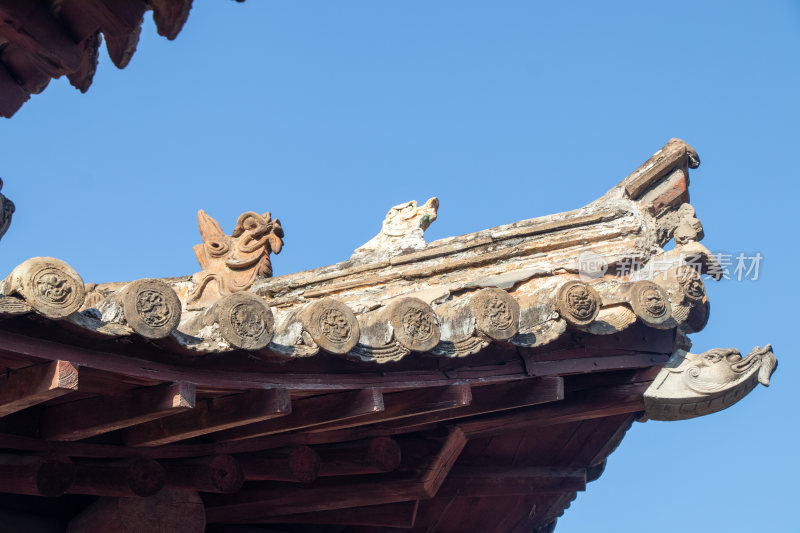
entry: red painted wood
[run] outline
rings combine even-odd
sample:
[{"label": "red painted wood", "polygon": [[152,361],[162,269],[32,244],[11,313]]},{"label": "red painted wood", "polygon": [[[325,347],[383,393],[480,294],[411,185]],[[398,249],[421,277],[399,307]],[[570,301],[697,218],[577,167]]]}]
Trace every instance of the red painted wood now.
[{"label": "red painted wood", "polygon": [[523,356],[528,374],[532,376],[564,376],[574,374],[644,368],[663,365],[669,360],[669,354],[657,353],[638,353],[623,355],[610,355],[587,358],[568,359],[549,361],[538,361],[525,354]]},{"label": "red painted wood", "polygon": [[240,394],[209,399],[198,403],[194,409],[162,419],[152,421],[126,430],[124,440],[130,446],[158,446],[214,432],[258,422],[272,418],[289,414],[291,409],[288,391],[282,389],[253,390]]},{"label": "red painted wood", "polygon": [[508,496],[517,495],[528,495],[537,493],[583,491],[586,486],[586,469],[571,467],[509,467],[486,466],[482,467],[455,467],[436,496],[461,497]]},{"label": "red painted wood", "polygon": [[[247,390],[259,388],[283,388],[291,390],[316,391],[339,391],[360,388],[407,389],[412,390],[423,388],[475,382],[483,384],[506,382],[528,378],[521,364],[515,364],[513,370],[497,375],[484,376],[482,371],[466,377],[450,379],[446,373],[438,370],[388,372],[382,371],[339,373],[272,373],[255,370],[251,371],[228,371],[215,368],[200,368],[138,358],[105,351],[94,350],[31,337],[0,329],[0,350],[34,361],[68,359],[75,364],[126,377],[153,383],[185,381],[195,383],[199,390]],[[502,369],[506,366],[501,363],[497,367]]]},{"label": "red painted wood", "polygon": [[48,457],[13,455],[0,455],[0,491],[10,493],[52,497],[59,496],[68,490],[75,483],[76,469],[75,465],[69,458],[52,456]]},{"label": "red painted wood", "polygon": [[558,401],[564,399],[564,388],[563,379],[559,377],[548,377],[544,378],[489,385],[472,388],[472,402],[467,406],[426,414],[403,418],[392,422],[382,423],[381,426],[410,431],[420,426],[471,416],[482,415],[523,407]]},{"label": "red painted wood", "polygon": [[233,457],[226,455],[214,456],[165,462],[163,463],[166,473],[166,487],[172,489],[227,494],[237,493],[244,483],[244,474],[240,463]]},{"label": "red painted wood", "polygon": [[226,441],[257,437],[310,428],[348,420],[364,415],[383,411],[384,405],[382,394],[378,389],[366,389],[362,390],[331,394],[296,400],[292,402],[292,413],[280,418],[236,428],[213,434],[211,438],[217,441]]},{"label": "red painted wood", "polygon": [[272,484],[267,487],[251,488],[232,495],[207,497],[205,501],[209,523],[247,523],[282,515],[325,511],[430,498],[434,496],[458,457],[466,442],[464,435],[459,429],[452,429],[442,444],[438,452],[421,471],[421,475],[411,472],[401,472],[366,478],[357,478],[351,482],[336,478],[328,478],[309,485]]},{"label": "red painted wood", "polygon": [[512,413],[482,418],[457,424],[469,438],[476,438],[529,428],[635,412],[644,410],[642,394],[649,384],[639,383],[597,390],[591,390],[578,393],[562,402],[517,410]]},{"label": "red painted wood", "polygon": [[398,392],[383,395],[384,408],[382,411],[356,417],[341,421],[335,421],[318,426],[314,431],[329,431],[364,425],[381,423],[413,416],[452,409],[469,405],[472,401],[471,388],[469,384],[458,384],[441,387],[436,387]]},{"label": "red painted wood", "polygon": [[79,374],[77,366],[67,361],[57,360],[53,362],[37,365],[13,371],[0,377],[0,417],[16,412],[78,390]]},{"label": "red painted wood", "polygon": [[387,437],[377,437],[368,441],[349,443],[332,447],[318,449],[321,459],[319,475],[324,477],[333,476],[346,476],[382,473],[394,471],[399,467],[402,459],[402,449],[396,441]]},{"label": "red painted wood", "polygon": [[115,461],[82,461],[77,463],[77,471],[74,484],[69,488],[68,492],[74,494],[85,494],[99,496],[130,497],[146,497],[155,495],[164,487],[166,478],[165,470],[159,463],[151,459],[141,458],[136,458],[131,460]]},{"label": "red painted wood", "polygon": [[258,523],[266,524],[270,523],[319,524],[385,527],[408,529],[414,526],[419,501],[402,502],[369,506],[279,516],[261,519]]},{"label": "red painted wood", "polygon": [[192,409],[195,405],[195,389],[193,383],[179,382],[140,389],[134,392],[122,395],[109,397],[97,397],[58,405],[46,408],[42,415],[42,438],[54,440],[79,440],[154,420]]},{"label": "red painted wood", "polygon": [[320,468],[321,459],[317,452],[308,446],[302,446],[283,451],[273,451],[256,453],[236,456],[241,465],[245,479],[249,481],[264,481],[268,480],[307,483],[313,482],[317,479]]}]

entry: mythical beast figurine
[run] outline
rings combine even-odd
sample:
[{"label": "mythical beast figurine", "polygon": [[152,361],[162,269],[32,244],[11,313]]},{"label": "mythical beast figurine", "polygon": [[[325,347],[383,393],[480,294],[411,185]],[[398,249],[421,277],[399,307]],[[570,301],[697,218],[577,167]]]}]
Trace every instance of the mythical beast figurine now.
[{"label": "mythical beast figurine", "polygon": [[194,251],[203,270],[194,275],[195,289],[188,294],[187,303],[195,307],[205,307],[225,295],[248,290],[257,277],[272,277],[270,253],[278,254],[282,250],[284,233],[280,221],[272,218],[269,212],[262,215],[252,212],[247,212],[239,216],[235,228],[230,236],[226,235],[217,221],[201,210],[198,213],[198,224],[203,243],[194,246]]},{"label": "mythical beast figurine", "polygon": [[716,412],[731,406],[745,396],[759,383],[769,387],[771,375],[778,365],[770,344],[762,348],[757,346],[744,359],[736,349],[713,349],[701,354],[693,354],[683,350],[677,350],[644,394],[646,413],[648,418],[656,420],[683,420]]}]

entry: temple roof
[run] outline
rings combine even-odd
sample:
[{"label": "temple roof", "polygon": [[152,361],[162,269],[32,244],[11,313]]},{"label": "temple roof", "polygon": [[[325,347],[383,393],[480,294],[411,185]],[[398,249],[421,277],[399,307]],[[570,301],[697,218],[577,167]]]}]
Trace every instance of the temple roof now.
[{"label": "temple roof", "polygon": [[[62,269],[65,282],[74,284],[72,297],[55,306],[24,289],[25,282],[6,283],[4,305],[13,307],[16,314],[39,312],[98,339],[140,338],[161,341],[165,349],[195,354],[220,354],[243,349],[266,358],[308,357],[322,350],[352,359],[379,363],[396,361],[416,351],[444,357],[463,357],[496,343],[535,348],[557,341],[571,327],[597,336],[618,333],[637,322],[658,329],[682,329],[684,334],[701,329],[707,316],[707,300],[698,274],[714,271],[714,257],[698,242],[703,230],[688,202],[688,168],[700,164],[695,152],[683,142],[674,139],[645,164],[596,201],[578,210],[526,220],[470,234],[425,243],[422,230],[435,219],[439,200],[433,199],[421,207],[411,201],[391,209],[380,233],[346,261],[313,270],[272,277],[270,253],[281,252],[283,229],[269,214],[244,213],[229,236],[204,210],[198,214],[202,242],[194,249],[203,270],[189,277],[84,285],[79,275],[57,259],[37,258],[20,266],[10,279],[29,276],[42,269]],[[652,287],[666,304],[662,315],[654,318],[643,305],[639,293]],[[700,297],[688,295],[677,272],[687,273],[686,266],[696,268]],[[246,305],[252,323],[230,322],[230,308]],[[139,294],[157,295],[158,304],[143,315]],[[602,261],[602,271],[588,272],[587,258]],[[586,298],[587,309],[574,309],[574,295]],[[668,253],[662,247],[675,237],[681,244]],[[326,316],[321,330],[316,315]]]},{"label": "temple roof", "polygon": [[2,0],[0,6],[0,115],[9,118],[34,94],[40,94],[53,79],[66,75],[71,85],[85,93],[91,85],[98,63],[98,55],[103,39],[112,62],[121,69],[127,66],[136,49],[145,13],[151,10],[158,33],[170,40],[175,39],[186,21],[192,5],[192,0],[60,0],[51,2],[16,0]]},{"label": "temple roof", "polygon": [[[635,419],[681,420],[724,410],[769,379],[777,364],[769,344],[743,357],[734,349],[690,353],[689,335],[704,328],[710,314],[704,279],[720,277],[719,264],[701,243],[703,228],[689,202],[689,171],[700,164],[695,150],[675,138],[599,199],[579,209],[426,243],[423,232],[437,218],[438,198],[392,206],[377,235],[341,264],[273,277],[272,256],[283,250],[283,225],[269,213],[244,212],[229,233],[204,210],[197,215],[202,242],[193,248],[201,270],[185,277],[87,285],[68,264],[53,258],[33,258],[22,263],[0,283],[0,356],[8,371],[0,398],[0,445],[25,458],[27,475],[45,476],[34,485],[21,479],[10,491],[18,494],[164,497],[174,490],[203,494],[197,501],[210,524],[282,524],[282,531],[302,531],[287,524],[391,526],[423,531],[499,530],[547,532],[578,492],[601,474],[606,460]],[[112,471],[129,472],[136,457],[136,468],[162,473],[158,490],[121,481],[111,488],[95,478],[93,460],[115,461]],[[226,479],[199,476],[204,470],[228,473]],[[63,520],[86,520],[66,513]]]}]

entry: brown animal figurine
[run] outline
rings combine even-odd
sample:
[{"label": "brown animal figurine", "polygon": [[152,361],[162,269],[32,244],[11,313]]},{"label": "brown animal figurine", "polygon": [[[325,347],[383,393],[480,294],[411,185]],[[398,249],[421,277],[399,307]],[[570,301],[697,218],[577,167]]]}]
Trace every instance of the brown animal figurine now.
[{"label": "brown animal figurine", "polygon": [[201,209],[198,213],[198,224],[203,243],[194,246],[194,251],[203,270],[193,276],[196,285],[193,291],[189,293],[187,303],[196,308],[205,307],[225,295],[248,290],[257,277],[272,277],[272,270],[269,253],[279,254],[282,248],[284,232],[278,219],[273,220],[269,212],[262,215],[252,212],[247,212],[239,216],[235,228],[230,236],[226,235],[218,222]]}]

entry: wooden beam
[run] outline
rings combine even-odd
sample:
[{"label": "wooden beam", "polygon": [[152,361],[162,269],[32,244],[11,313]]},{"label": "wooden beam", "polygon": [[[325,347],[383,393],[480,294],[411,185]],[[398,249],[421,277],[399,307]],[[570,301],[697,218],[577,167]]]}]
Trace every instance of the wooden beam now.
[{"label": "wooden beam", "polygon": [[61,495],[73,485],[76,477],[76,465],[66,457],[49,457],[10,455],[0,455],[0,491],[18,494],[53,497]]},{"label": "wooden beam", "polygon": [[154,460],[139,457],[131,460],[115,461],[79,461],[75,481],[67,492],[74,494],[84,494],[98,496],[133,497],[147,497],[155,495],[164,487],[166,476],[164,468]]},{"label": "wooden beam", "polygon": [[435,496],[444,481],[461,453],[468,440],[463,431],[459,428],[450,428],[446,440],[432,462],[427,472],[423,477],[423,484],[425,489],[425,493],[430,497]]},{"label": "wooden beam", "polygon": [[563,400],[564,396],[564,383],[561,377],[547,377],[542,378],[499,384],[472,387],[472,402],[467,406],[399,419],[380,426],[399,429],[404,428],[413,428],[419,426],[467,417],[499,412],[507,410]]},{"label": "wooden beam", "polygon": [[166,486],[172,489],[226,494],[237,493],[244,483],[244,476],[242,468],[239,462],[231,456],[225,455],[217,455],[208,457],[196,458],[164,463],[166,474]]},{"label": "wooden beam", "polygon": [[[565,400],[492,416],[483,416],[452,423],[466,430],[469,438],[478,438],[531,427],[539,427],[629,413],[636,413],[644,410],[642,393],[649,385],[649,381],[630,383],[627,376],[624,383],[579,391],[567,395]],[[315,433],[309,432],[297,432],[223,443],[180,443],[148,450],[144,455],[155,458],[172,458],[211,455],[217,453],[238,454],[292,446],[328,444],[359,440],[408,432],[408,428],[392,428],[386,424],[342,429]],[[143,450],[137,450],[124,446],[88,443],[52,442],[15,435],[0,433],[0,446],[8,448],[38,452],[54,451],[61,454],[76,457],[127,457],[143,454]],[[415,431],[436,430],[436,424],[414,427]]]},{"label": "wooden beam", "polygon": [[401,528],[405,529],[414,527],[418,506],[418,501],[408,501],[370,506],[341,509],[326,511],[277,516],[252,522],[261,524],[274,523],[290,524],[288,523],[306,524],[364,526]]},{"label": "wooden beam", "polygon": [[166,418],[149,422],[126,430],[124,438],[126,444],[130,446],[158,446],[218,431],[263,421],[271,418],[288,415],[291,411],[291,404],[288,391],[284,389],[263,389],[227,396],[209,399],[199,404],[192,410]]},{"label": "wooden beam", "polygon": [[644,410],[643,394],[650,383],[635,383],[599,389],[593,389],[576,393],[563,401],[519,410],[506,414],[484,417],[456,423],[470,439],[496,435],[505,432],[610,416],[640,411]]},{"label": "wooden beam", "polygon": [[438,492],[436,496],[451,497],[473,497],[516,496],[543,493],[584,491],[586,486],[586,469],[582,468],[555,467],[551,468],[527,467],[472,467],[466,466],[454,468]]},{"label": "wooden beam", "polygon": [[341,478],[327,478],[308,485],[298,485],[273,483],[266,486],[257,486],[232,495],[220,496],[211,495],[205,500],[209,523],[253,523],[266,518],[290,514],[311,513],[356,507],[361,507],[433,498],[467,442],[463,432],[456,428],[450,430],[434,456],[412,472],[399,472],[377,476],[373,479],[355,478],[354,482]]},{"label": "wooden beam", "polygon": [[669,354],[659,353],[642,353],[622,355],[613,355],[598,357],[588,357],[560,360],[550,360],[546,361],[538,360],[528,354],[522,354],[528,374],[532,376],[543,376],[566,375],[643,368],[664,365],[669,359]]},{"label": "wooden beam", "polygon": [[630,175],[626,180],[625,191],[631,199],[637,199],[657,181],[675,168],[696,168],[699,163],[696,153],[684,142],[677,139],[671,139],[667,144]]},{"label": "wooden beam", "polygon": [[71,8],[74,4],[76,9],[80,9],[100,26],[105,34],[109,36],[115,36],[126,35],[136,30],[142,24],[142,17],[147,7],[142,0],[71,0],[67,3]]},{"label": "wooden beam", "polygon": [[[465,429],[472,439],[530,427],[538,427],[628,413],[635,413],[644,410],[642,394],[649,384],[647,380],[640,382],[627,371],[617,374],[624,375],[623,383],[618,384],[614,381],[607,381],[604,375],[571,377],[566,381],[591,379],[591,390],[581,390],[567,395],[566,399],[552,404],[520,409],[513,413],[502,413],[498,416],[485,416],[455,423]],[[209,455],[217,453],[239,454],[280,447],[323,444],[357,440],[406,432],[405,428],[399,429],[381,426],[368,426],[318,433],[299,432],[226,443],[180,443],[152,449],[144,455],[155,458],[170,458]],[[128,457],[143,453],[124,446],[83,443],[57,443],[0,433],[0,446],[36,452],[47,452],[51,450],[64,455],[83,457]],[[421,430],[435,429],[435,425],[431,424]],[[602,383],[595,381],[603,376]],[[637,382],[627,382],[635,378]]]},{"label": "wooden beam", "polygon": [[360,416],[383,411],[384,403],[380,390],[373,388],[330,394],[296,400],[292,402],[292,412],[286,416],[264,422],[236,428],[213,434],[211,438],[217,441],[226,441],[239,440],[304,429],[332,423],[345,421]]},{"label": "wooden beam", "polygon": [[370,474],[390,472],[396,470],[400,465],[402,457],[402,451],[400,445],[393,439],[386,437],[377,437],[367,441],[318,450],[321,460],[319,471],[319,476],[345,476]]},{"label": "wooden beam", "polygon": [[105,532],[134,533],[149,532],[202,533],[205,529],[205,512],[202,500],[196,492],[165,490],[150,498],[100,498],[70,521],[66,533],[90,533]]},{"label": "wooden beam", "polygon": [[[264,450],[299,446],[336,443],[361,440],[381,436],[389,436],[405,432],[373,426],[367,426],[320,433],[311,433],[297,432],[224,443],[200,442],[195,441],[174,443],[167,446],[147,447],[133,447],[117,444],[107,444],[82,441],[77,442],[53,441],[0,432],[0,447],[39,453],[57,453],[72,457],[99,458],[126,458],[142,456],[158,459],[171,459],[213,455],[218,453],[239,454],[259,452]],[[434,430],[437,426],[431,425],[423,430]]]},{"label": "wooden beam", "polygon": [[[47,73],[37,68],[36,62],[30,59],[31,52],[19,44],[7,43],[0,54],[0,60],[19,84],[21,89],[33,94],[41,93],[48,84],[51,78]],[[24,299],[11,296],[5,296],[0,299],[0,313],[7,315],[20,314],[26,307],[28,312],[33,310]]]},{"label": "wooden beam", "polygon": [[42,437],[49,440],[75,441],[140,424],[192,409],[195,405],[195,385],[187,382],[179,382],[144,388],[128,394],[108,397],[102,396],[58,405],[46,408],[42,416]]},{"label": "wooden beam", "polygon": [[4,416],[78,390],[79,374],[77,366],[67,361],[58,360],[53,362],[24,368],[12,371],[0,378],[0,417]]},{"label": "wooden beam", "polygon": [[528,378],[521,362],[484,365],[480,370],[446,371],[436,369],[390,372],[383,370],[368,372],[331,374],[322,372],[296,373],[259,372],[249,368],[196,368],[149,360],[145,364],[141,359],[107,351],[93,350],[42,339],[0,329],[0,345],[6,353],[15,354],[23,358],[44,359],[67,359],[78,365],[125,376],[132,379],[162,382],[185,381],[195,382],[199,390],[246,390],[258,388],[282,388],[292,390],[334,392],[364,388],[399,389],[415,389],[450,385],[455,378],[460,382],[474,382],[482,385],[495,382],[506,382]]},{"label": "wooden beam", "polygon": [[5,0],[0,8],[0,15],[5,23],[0,27],[0,35],[7,41],[16,43],[30,51],[29,56],[31,61],[51,76],[56,77],[75,70],[79,67],[81,59],[80,50],[60,22],[45,5],[35,2],[27,2],[23,0]]},{"label": "wooden beam", "polygon": [[329,431],[365,425],[385,422],[423,414],[447,410],[470,405],[472,398],[470,384],[457,384],[439,387],[435,387],[397,392],[383,395],[384,409],[383,411],[351,418],[345,421],[328,423],[317,427],[314,431]]},{"label": "wooden beam", "polygon": [[320,456],[312,448],[305,446],[294,447],[288,452],[272,451],[241,455],[237,457],[242,467],[245,479],[249,481],[254,480],[264,481],[268,480],[309,483],[317,479],[320,467]]},{"label": "wooden beam", "polygon": [[261,487],[246,489],[223,499],[207,497],[206,502],[206,510],[209,523],[256,523],[263,519],[290,514],[313,513],[353,507],[358,507],[413,500],[426,497],[422,484],[412,476],[406,475],[400,478],[353,481],[349,483],[333,482],[334,478],[328,478],[309,485],[270,483],[270,487]]},{"label": "wooden beam", "polygon": [[572,397],[576,392],[596,388],[609,387],[627,384],[652,382],[662,367],[655,366],[642,369],[634,369],[622,371],[593,374],[585,374],[566,377],[564,386],[566,397]]}]

